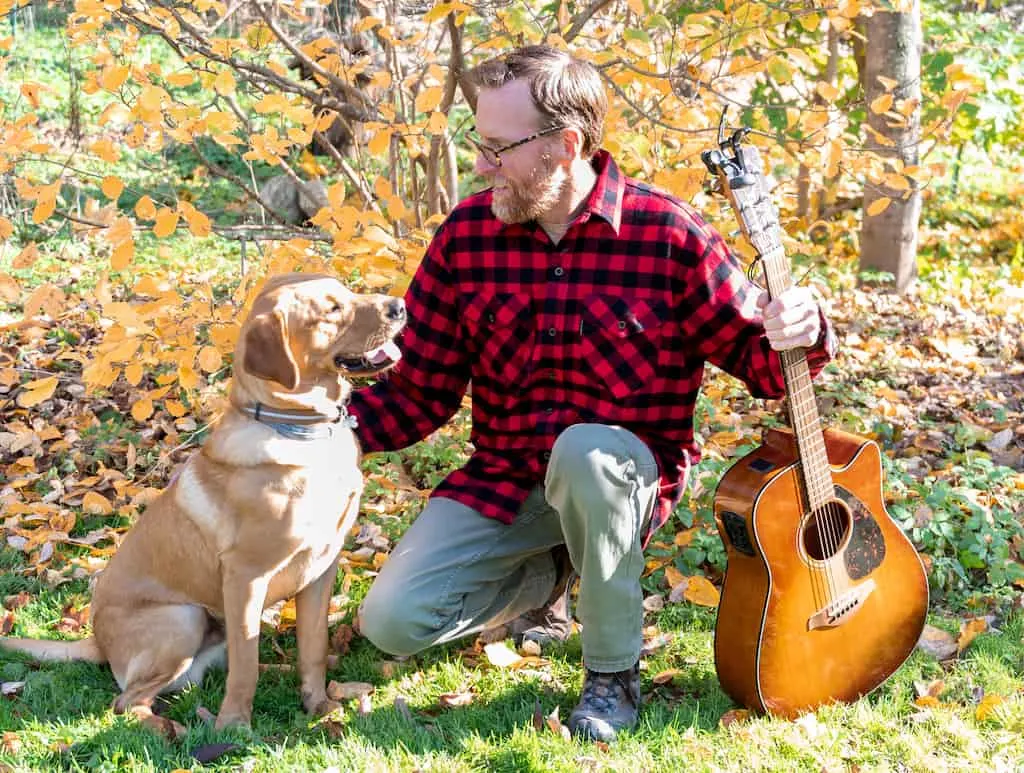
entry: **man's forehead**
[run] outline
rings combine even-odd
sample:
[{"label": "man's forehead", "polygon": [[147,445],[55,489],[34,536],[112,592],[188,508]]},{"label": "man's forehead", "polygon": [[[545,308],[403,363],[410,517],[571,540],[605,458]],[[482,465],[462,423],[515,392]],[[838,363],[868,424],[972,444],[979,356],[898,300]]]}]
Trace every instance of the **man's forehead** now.
[{"label": "man's forehead", "polygon": [[497,88],[484,88],[478,93],[476,115],[476,125],[478,133],[484,138],[515,140],[538,129],[541,122],[541,115],[533,103],[529,83],[523,80],[513,80]]}]

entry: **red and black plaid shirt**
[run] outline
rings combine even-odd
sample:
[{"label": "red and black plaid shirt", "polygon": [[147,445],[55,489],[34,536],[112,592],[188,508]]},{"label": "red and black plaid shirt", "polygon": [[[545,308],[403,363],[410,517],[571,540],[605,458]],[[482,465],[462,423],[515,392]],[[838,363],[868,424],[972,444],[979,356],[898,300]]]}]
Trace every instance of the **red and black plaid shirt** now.
[{"label": "red and black plaid shirt", "polygon": [[[366,452],[396,450],[422,439],[453,417],[472,379],[472,455],[465,466],[452,472],[433,492],[463,503],[488,516],[510,523],[529,492],[542,481],[550,451],[559,432],[579,422],[624,426],[646,441],[658,461],[662,486],[650,534],[665,522],[685,485],[687,468],[700,457],[694,437],[693,414],[706,360],[743,380],[756,397],[779,397],[784,390],[779,358],[769,347],[755,300],[759,294],[717,233],[690,206],[644,183],[625,177],[604,150],[593,159],[599,177],[585,208],[556,246],[537,223],[504,224],[491,213],[491,190],[471,196],[457,206],[436,233],[406,295],[409,322],[400,343],[404,358],[383,381],[355,393],[349,411],[358,418],[358,435]],[[829,360],[832,335],[828,325],[808,358],[814,374]]]}]

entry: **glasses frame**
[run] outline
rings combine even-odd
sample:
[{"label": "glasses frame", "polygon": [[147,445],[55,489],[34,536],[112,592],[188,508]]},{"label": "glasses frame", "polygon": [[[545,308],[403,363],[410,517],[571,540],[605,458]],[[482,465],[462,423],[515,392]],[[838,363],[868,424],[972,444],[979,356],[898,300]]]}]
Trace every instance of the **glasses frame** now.
[{"label": "glasses frame", "polygon": [[465,136],[469,140],[488,163],[497,168],[502,167],[501,154],[509,151],[537,139],[565,129],[566,125],[555,125],[534,133],[524,138],[507,144],[498,148],[491,147],[483,143],[476,134],[475,126],[471,126]]}]

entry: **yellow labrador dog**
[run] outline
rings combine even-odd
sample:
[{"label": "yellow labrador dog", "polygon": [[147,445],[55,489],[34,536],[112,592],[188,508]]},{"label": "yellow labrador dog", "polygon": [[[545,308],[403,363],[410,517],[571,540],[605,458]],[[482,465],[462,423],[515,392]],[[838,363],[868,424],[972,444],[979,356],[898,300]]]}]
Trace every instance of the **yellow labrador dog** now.
[{"label": "yellow labrador dog", "polygon": [[91,608],[94,636],[74,642],[0,638],[0,646],[52,660],[108,662],[121,689],[114,710],[148,709],[155,696],[197,682],[210,664],[221,660],[226,642],[228,669],[226,689],[216,727],[249,724],[258,674],[258,636],[262,611],[266,606],[295,595],[302,700],[306,711],[319,715],[336,708],[326,695],[327,611],[342,544],[358,513],[363,480],[358,466],[360,451],[345,410],[351,388],[346,376],[378,374],[400,357],[393,340],[406,321],[403,301],[384,295],[356,295],[328,275],[292,274],[271,278],[256,299],[236,347],[229,407],[201,449],[189,459],[166,490],[144,511],[96,582]]}]

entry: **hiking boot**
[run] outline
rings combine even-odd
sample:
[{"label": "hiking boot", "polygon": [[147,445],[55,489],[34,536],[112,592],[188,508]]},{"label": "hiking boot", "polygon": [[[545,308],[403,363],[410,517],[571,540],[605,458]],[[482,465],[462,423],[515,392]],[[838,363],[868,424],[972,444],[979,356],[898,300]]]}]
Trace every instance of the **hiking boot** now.
[{"label": "hiking boot", "polygon": [[575,735],[586,740],[612,742],[620,730],[633,728],[637,722],[641,702],[640,691],[639,662],[633,668],[624,671],[612,673],[600,673],[587,669],[580,701],[568,719],[568,728]]},{"label": "hiking boot", "polygon": [[576,576],[567,549],[563,544],[552,549],[552,555],[557,572],[556,583],[545,605],[539,608],[529,611],[507,624],[508,631],[518,646],[525,641],[532,641],[542,646],[555,642],[564,642],[572,635],[573,624],[570,608],[570,592]]}]

